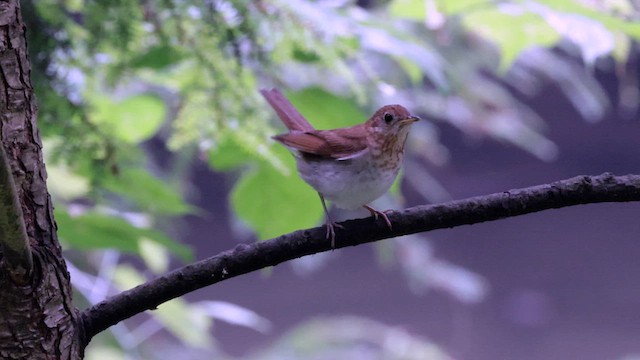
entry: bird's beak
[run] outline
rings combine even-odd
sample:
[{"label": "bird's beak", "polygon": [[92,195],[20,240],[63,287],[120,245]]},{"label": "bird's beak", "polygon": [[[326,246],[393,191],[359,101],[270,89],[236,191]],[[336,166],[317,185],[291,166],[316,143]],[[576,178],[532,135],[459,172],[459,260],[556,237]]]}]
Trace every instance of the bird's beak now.
[{"label": "bird's beak", "polygon": [[411,116],[407,118],[400,121],[400,124],[403,125],[407,125],[418,121],[421,120],[419,117],[415,116]]}]

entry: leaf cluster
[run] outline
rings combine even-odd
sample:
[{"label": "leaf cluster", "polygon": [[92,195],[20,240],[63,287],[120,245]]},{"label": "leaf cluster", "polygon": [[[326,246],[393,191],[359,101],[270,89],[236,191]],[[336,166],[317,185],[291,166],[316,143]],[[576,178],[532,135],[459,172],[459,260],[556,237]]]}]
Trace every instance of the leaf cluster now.
[{"label": "leaf cluster", "polygon": [[[313,3],[302,0],[282,2],[215,1],[206,3],[191,1],[109,1],[45,0],[25,4],[30,26],[38,29],[30,39],[44,135],[49,141],[50,163],[87,180],[86,190],[73,196],[89,196],[93,204],[117,208],[124,202],[130,210],[156,215],[183,214],[189,209],[178,195],[166,202],[156,197],[158,192],[169,194],[185,175],[190,156],[206,160],[213,169],[240,174],[230,197],[234,213],[263,238],[315,223],[322,215],[320,207],[309,207],[316,195],[297,179],[291,157],[268,138],[279,130],[256,89],[268,84],[302,90],[288,93],[295,105],[319,128],[346,126],[366,119],[365,104],[371,108],[394,98],[436,120],[446,121],[473,136],[488,136],[520,147],[545,161],[555,158],[558,147],[544,136],[544,122],[509,91],[514,88],[526,96],[539,89],[539,78],[556,79],[585,118],[597,121],[609,103],[590,74],[584,74],[569,51],[548,51],[549,47],[570,42],[584,62],[596,66],[599,58],[610,55],[623,62],[630,48],[624,45],[640,34],[633,9],[605,3],[598,9],[573,1],[503,2],[435,1],[428,10],[420,0],[397,0],[366,9],[349,4]],[[412,147],[429,161],[446,161],[446,154],[431,127],[421,126]],[[159,169],[140,146],[148,146],[152,139],[161,140],[171,160]],[[279,216],[264,216],[266,207]]]}]

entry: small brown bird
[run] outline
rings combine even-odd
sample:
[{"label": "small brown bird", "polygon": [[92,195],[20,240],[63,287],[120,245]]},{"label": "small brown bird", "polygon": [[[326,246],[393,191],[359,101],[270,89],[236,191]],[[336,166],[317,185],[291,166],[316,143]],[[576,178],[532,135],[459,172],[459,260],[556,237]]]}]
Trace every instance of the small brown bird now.
[{"label": "small brown bird", "polygon": [[351,127],[328,130],[317,130],[301,115],[284,95],[278,89],[260,90],[262,94],[288,129],[289,133],[277,135],[273,138],[288,147],[295,155],[300,177],[318,192],[327,218],[327,238],[331,238],[331,247],[335,247],[335,226],[340,226],[332,221],[327,210],[325,199],[330,201],[338,207],[346,209],[353,209],[361,206],[367,209],[377,219],[380,215],[391,229],[392,225],[386,214],[367,205],[387,192],[399,172],[404,152],[404,146],[411,124],[420,119],[410,114],[407,109],[400,105],[388,105],[377,110],[371,118],[365,122]]}]

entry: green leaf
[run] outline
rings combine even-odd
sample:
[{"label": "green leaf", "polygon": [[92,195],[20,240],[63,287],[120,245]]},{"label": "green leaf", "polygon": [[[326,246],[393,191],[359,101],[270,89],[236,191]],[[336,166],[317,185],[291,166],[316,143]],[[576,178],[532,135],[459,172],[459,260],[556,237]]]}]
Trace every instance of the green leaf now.
[{"label": "green leaf", "polygon": [[193,208],[187,204],[181,196],[178,189],[171,187],[142,168],[123,168],[118,176],[109,176],[103,179],[102,185],[105,189],[123,196],[125,198],[134,202],[141,210],[155,214],[170,215],[179,215],[194,212]]},{"label": "green leaf", "polygon": [[[210,336],[209,335],[212,322],[203,309],[196,305],[192,305],[180,298],[176,298],[159,306],[157,310],[148,313],[165,326],[165,328],[182,341],[191,346],[206,348],[212,345]],[[119,265],[114,273],[114,282],[123,290],[129,289],[142,283],[146,280],[143,275],[130,265]]]},{"label": "green leaf", "polygon": [[139,241],[140,256],[151,271],[156,274],[161,274],[167,272],[169,265],[169,255],[165,247],[152,240],[143,237]]},{"label": "green leaf", "polygon": [[163,123],[166,111],[166,107],[164,103],[160,98],[150,95],[136,95],[119,102],[115,102],[104,96],[100,96],[94,97],[92,103],[94,110],[92,120],[98,125],[102,126],[114,136],[123,141],[130,143],[138,143],[147,139],[154,135]]},{"label": "green leaf", "polygon": [[614,34],[615,38],[615,45],[612,54],[613,58],[618,62],[622,64],[626,62],[630,52],[632,43],[631,39],[619,32]]},{"label": "green leaf", "polygon": [[55,216],[58,227],[58,233],[61,239],[66,245],[79,250],[109,249],[116,249],[127,253],[140,254],[139,240],[148,239],[164,246],[172,253],[176,255],[184,261],[189,261],[192,257],[190,248],[173,240],[162,233],[152,229],[138,228],[121,218],[93,213],[89,213],[73,217],[66,212],[58,207],[55,211]]},{"label": "green leaf", "polygon": [[227,171],[242,165],[246,165],[254,156],[251,152],[238,145],[231,136],[224,136],[214,149],[213,147],[209,153],[209,164],[215,169],[221,171]]},{"label": "green leaf", "polygon": [[508,69],[523,50],[535,46],[549,46],[555,44],[559,39],[559,35],[541,16],[527,12],[516,14],[508,14],[496,9],[491,10],[479,11],[470,13],[464,17],[464,22],[469,28],[486,37],[492,40],[499,46],[502,56],[500,66],[502,70]]},{"label": "green leaf", "polygon": [[[47,182],[48,188],[52,195],[58,199],[71,200],[85,195],[90,191],[91,187],[89,178],[83,174],[78,173],[75,169],[70,167],[68,161],[61,161],[54,156],[63,142],[62,137],[54,136],[56,137],[48,137],[43,139],[44,160],[47,165],[47,173],[48,177]],[[88,155],[84,153],[81,155]]]},{"label": "green leaf", "polygon": [[57,163],[47,163],[47,171],[48,175],[47,184],[52,195],[60,199],[71,200],[86,195],[90,189],[90,184],[87,178],[75,173],[65,164]]},{"label": "green leaf", "polygon": [[126,352],[118,348],[116,348],[109,344],[104,344],[99,342],[94,339],[90,350],[86,352],[85,360],[123,360],[127,358]]},{"label": "green leaf", "polygon": [[148,68],[156,70],[160,70],[179,61],[183,58],[182,54],[173,47],[166,45],[159,45],[152,47],[145,52],[132,59],[130,65],[134,68]]},{"label": "green leaf", "polygon": [[337,96],[318,87],[310,87],[301,91],[290,93],[286,95],[298,110],[315,128],[322,129],[328,129],[348,126],[357,124],[363,122],[368,118],[354,102],[352,99]]},{"label": "green leaf", "polygon": [[255,170],[244,175],[235,185],[231,194],[231,202],[235,213],[251,227],[258,235],[260,239],[266,239],[301,228],[305,228],[317,225],[323,214],[322,206],[316,192],[299,178],[296,172],[292,170],[289,175],[284,175],[268,164],[263,163]]},{"label": "green leaf", "polygon": [[389,190],[389,193],[397,197],[397,196],[401,196],[401,187],[402,181],[404,174],[404,172],[401,168],[400,172],[397,177],[396,177]]},{"label": "green leaf", "polygon": [[153,315],[160,322],[165,325],[166,329],[168,330],[186,344],[194,347],[207,348],[211,346],[210,329],[213,323],[212,319],[208,316],[205,311],[196,305],[192,305],[179,298],[162,304],[158,307],[158,311],[154,311]]},{"label": "green leaf", "polygon": [[[203,91],[187,91],[185,97],[177,114],[172,123],[173,131],[172,135],[168,143],[169,148],[174,151],[178,150],[182,147],[201,141],[202,134],[205,134],[219,131],[219,127],[215,119],[215,113],[213,114],[209,104],[211,100],[209,96]],[[194,86],[188,84],[197,80],[193,79],[197,74],[193,65],[191,68],[183,64],[180,68],[179,76],[170,83],[171,86],[175,86],[179,88],[188,88]]]},{"label": "green leaf", "polygon": [[392,15],[398,17],[411,19],[418,20],[424,20],[427,14],[426,9],[425,0],[395,0],[390,3],[389,10]]},{"label": "green leaf", "polygon": [[316,52],[305,49],[298,46],[295,46],[293,52],[292,57],[296,60],[302,63],[310,63],[317,62],[321,59],[320,58]]},{"label": "green leaf", "polygon": [[385,29],[383,24],[376,26],[367,26],[361,27],[359,33],[363,51],[368,50],[383,54],[396,60],[405,71],[410,70],[406,73],[415,80],[415,72],[407,68],[407,63],[412,63],[419,68],[421,72],[431,80],[438,91],[449,92],[451,87],[445,74],[446,63],[441,54],[422,40],[405,34],[398,33],[391,28]]},{"label": "green leaf", "polygon": [[537,2],[544,4],[557,11],[578,14],[599,22],[609,29],[623,32],[639,41],[640,39],[640,23],[637,21],[626,21],[620,18],[611,15],[606,12],[593,9],[585,6],[583,2],[572,0],[538,0]]},{"label": "green leaf", "polygon": [[395,60],[398,64],[404,71],[407,75],[411,81],[413,85],[419,87],[423,80],[423,72],[420,66],[404,57],[395,57]]},{"label": "green leaf", "polygon": [[438,10],[443,13],[448,15],[452,15],[465,12],[468,12],[472,10],[491,8],[495,7],[496,2],[492,0],[436,0],[436,5]]},{"label": "green leaf", "polygon": [[209,163],[217,170],[225,171],[257,161],[260,162],[266,162],[270,164],[279,171],[286,174],[290,171],[285,162],[292,156],[287,151],[283,151],[281,146],[274,146],[273,141],[269,139],[263,134],[257,134],[250,130],[241,128],[236,128],[221,132],[219,141],[216,146],[211,149],[209,153]]}]

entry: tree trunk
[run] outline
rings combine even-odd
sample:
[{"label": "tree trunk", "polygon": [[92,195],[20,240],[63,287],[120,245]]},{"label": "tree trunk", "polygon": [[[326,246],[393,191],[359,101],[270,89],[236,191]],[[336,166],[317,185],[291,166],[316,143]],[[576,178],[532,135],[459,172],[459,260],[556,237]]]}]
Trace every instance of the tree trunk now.
[{"label": "tree trunk", "polygon": [[50,196],[46,187],[46,170],[43,162],[41,141],[37,125],[37,114],[36,103],[30,78],[31,67],[28,59],[24,25],[22,20],[19,0],[0,0],[0,135],[15,182],[17,195],[22,211],[27,235],[33,258],[33,266],[29,274],[22,279],[11,275],[7,263],[8,253],[0,254],[0,359],[80,359],[83,354],[82,326],[78,321],[78,313],[72,304],[70,280],[58,241]]}]

